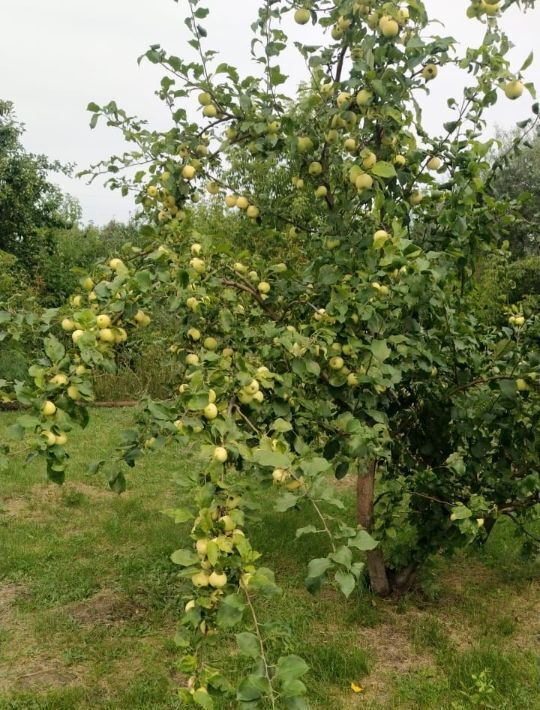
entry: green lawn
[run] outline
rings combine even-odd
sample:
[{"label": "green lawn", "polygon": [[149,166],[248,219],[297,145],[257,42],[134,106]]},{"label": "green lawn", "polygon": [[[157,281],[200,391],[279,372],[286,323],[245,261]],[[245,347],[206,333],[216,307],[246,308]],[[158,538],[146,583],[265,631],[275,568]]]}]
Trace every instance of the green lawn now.
[{"label": "green lawn", "polygon": [[[168,554],[181,545],[185,531],[159,512],[178,502],[173,476],[187,461],[179,450],[149,456],[130,473],[128,491],[119,497],[109,492],[101,477],[88,478],[85,465],[115,443],[115,433],[130,422],[130,410],[96,411],[89,429],[73,438],[69,481],[62,489],[46,483],[41,465],[24,468],[19,461],[0,474],[0,710],[38,710],[178,708],[174,690],[183,680],[175,668],[176,652],[172,639],[184,592]],[[285,595],[264,612],[278,617],[293,628],[294,648],[310,663],[310,700],[313,707],[328,710],[344,708],[540,708],[540,673],[535,648],[540,630],[539,566],[520,561],[509,527],[496,529],[484,553],[437,561],[424,592],[399,601],[381,601],[364,592],[347,601],[328,588],[314,598],[301,589],[307,561],[317,554],[317,542],[307,537],[295,542],[296,515],[268,513],[254,531],[255,541],[277,573]],[[16,418],[11,413],[0,415],[0,442],[6,426]],[[353,681],[362,685],[362,693],[354,694],[349,687]],[[235,659],[225,653],[222,660],[234,665]]]}]

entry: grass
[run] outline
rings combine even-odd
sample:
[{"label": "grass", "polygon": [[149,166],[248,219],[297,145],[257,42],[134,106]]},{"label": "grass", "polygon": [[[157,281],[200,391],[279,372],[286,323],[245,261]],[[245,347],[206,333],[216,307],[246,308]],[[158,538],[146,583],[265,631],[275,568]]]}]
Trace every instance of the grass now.
[{"label": "grass", "polygon": [[[115,443],[115,433],[130,421],[130,410],[96,411],[89,429],[74,436],[69,481],[62,489],[46,483],[40,466],[14,462],[0,479],[0,710],[63,710],[99,708],[104,710],[173,709],[179,707],[175,691],[183,677],[176,669],[177,652],[171,638],[184,600],[184,592],[168,554],[181,545],[185,531],[159,512],[178,501],[173,474],[187,463],[172,450],[147,458],[130,473],[128,491],[120,497],[108,492],[103,479],[86,476],[86,465]],[[282,516],[268,511],[253,532],[255,542],[277,574],[285,594],[261,612],[293,628],[291,651],[300,653],[310,664],[309,686],[311,707],[328,710],[354,708],[382,709],[540,708],[540,674],[536,646],[540,606],[538,565],[521,561],[509,527],[496,529],[485,552],[436,561],[422,595],[412,595],[398,603],[378,600],[364,592],[347,601],[328,588],[313,598],[302,587],[306,561],[324,551],[322,539],[306,537],[294,542],[295,513]],[[0,439],[15,415],[0,414]],[[220,660],[233,666],[237,661],[226,649]],[[352,681],[363,686],[360,695],[350,691]]]}]

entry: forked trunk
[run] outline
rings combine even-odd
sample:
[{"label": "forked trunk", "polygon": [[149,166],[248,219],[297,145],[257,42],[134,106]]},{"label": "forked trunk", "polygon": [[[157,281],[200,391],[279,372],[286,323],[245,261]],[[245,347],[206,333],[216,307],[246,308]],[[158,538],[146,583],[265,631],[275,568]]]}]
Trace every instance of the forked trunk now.
[{"label": "forked trunk", "polygon": [[[369,465],[367,472],[363,473],[359,470],[357,482],[357,520],[367,532],[371,532],[373,527],[374,501],[375,480],[377,468],[377,461],[372,461]],[[390,595],[391,589],[384,560],[383,551],[379,548],[374,550],[367,552],[367,566],[372,590],[379,595],[385,597]]]}]

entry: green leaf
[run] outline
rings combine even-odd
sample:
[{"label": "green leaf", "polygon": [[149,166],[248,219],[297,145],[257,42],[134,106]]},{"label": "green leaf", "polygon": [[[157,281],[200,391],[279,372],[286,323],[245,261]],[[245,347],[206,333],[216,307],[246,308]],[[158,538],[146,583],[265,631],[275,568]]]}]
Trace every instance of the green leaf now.
[{"label": "green leaf", "polygon": [[390,355],[392,351],[388,348],[386,340],[377,340],[372,342],[371,347],[371,351],[376,359],[380,362],[384,362]]},{"label": "green leaf", "polygon": [[152,284],[152,277],[150,271],[140,271],[135,274],[135,279],[139,288],[142,292],[146,292],[151,288]]},{"label": "green leaf", "polygon": [[309,671],[309,667],[305,661],[300,657],[296,655],[288,655],[290,656],[280,657],[277,664],[276,677],[278,679],[283,683],[288,683],[298,679],[304,675]]},{"label": "green leaf", "polygon": [[290,509],[296,505],[298,501],[298,497],[290,492],[285,492],[278,498],[275,504],[274,509],[278,512],[284,512]]},{"label": "green leaf", "polygon": [[[252,678],[249,677],[242,680],[238,688],[236,699],[242,702],[249,703],[253,703],[261,698],[262,696],[261,690],[256,686]],[[255,709],[258,705],[251,705]]]},{"label": "green leaf", "polygon": [[335,579],[338,584],[341,591],[345,596],[347,599],[355,588],[356,584],[356,580],[352,573],[343,571],[344,570],[338,570],[335,575]]},{"label": "green leaf", "polygon": [[304,535],[309,534],[317,533],[318,532],[317,528],[313,525],[309,525],[302,528],[297,529],[296,534],[296,538],[298,538]]},{"label": "green leaf", "polygon": [[387,179],[395,177],[397,175],[393,165],[385,161],[378,161],[371,169],[371,174]]},{"label": "green leaf", "polygon": [[346,567],[348,570],[351,566],[352,562],[352,553],[349,547],[342,546],[334,552],[329,555],[329,558],[335,562]]},{"label": "green leaf", "polygon": [[217,624],[222,628],[232,628],[242,620],[243,614],[246,606],[242,598],[238,594],[233,594],[225,597],[220,605],[217,615]]},{"label": "green leaf", "polygon": [[245,656],[255,659],[260,657],[261,651],[259,642],[255,634],[248,632],[243,632],[236,635],[236,639],[240,653]]},{"label": "green leaf", "polygon": [[44,340],[45,351],[47,355],[51,362],[55,364],[59,362],[65,355],[65,349],[62,344],[55,336],[51,335]]},{"label": "green leaf", "polygon": [[292,430],[292,425],[286,420],[282,418],[277,418],[271,426],[271,430],[272,430],[284,433]]},{"label": "green leaf", "polygon": [[379,544],[367,531],[363,530],[359,530],[357,534],[353,539],[349,540],[349,547],[353,547],[361,551],[370,551],[375,549]]},{"label": "green leaf", "polygon": [[300,466],[303,472],[307,475],[316,475],[322,472],[330,469],[330,464],[325,458],[319,457],[315,457],[315,458],[304,460],[301,462]]},{"label": "green leaf", "polygon": [[175,564],[185,567],[187,567],[197,563],[198,561],[198,556],[192,550],[184,549],[179,549],[172,553],[170,557],[171,561]]},{"label": "green leaf", "polygon": [[288,454],[275,451],[257,449],[254,454],[254,462],[262,466],[276,468],[289,468],[291,464],[291,460]]},{"label": "green leaf", "polygon": [[207,710],[213,710],[214,706],[213,700],[206,690],[200,689],[195,691],[192,697],[195,704]]}]

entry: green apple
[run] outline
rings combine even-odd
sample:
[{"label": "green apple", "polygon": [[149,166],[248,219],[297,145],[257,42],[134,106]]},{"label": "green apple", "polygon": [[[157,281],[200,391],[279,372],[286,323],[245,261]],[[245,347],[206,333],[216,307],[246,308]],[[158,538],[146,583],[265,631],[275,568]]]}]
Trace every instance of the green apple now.
[{"label": "green apple", "polygon": [[327,187],[323,185],[316,187],[315,194],[316,198],[323,198],[327,196],[328,192]]},{"label": "green apple", "polygon": [[185,361],[188,366],[195,366],[199,364],[199,358],[196,354],[192,353],[189,353],[186,357]]},{"label": "green apple", "polygon": [[50,382],[55,385],[64,386],[62,385],[67,385],[69,381],[68,377],[64,374],[60,373],[51,378]]},{"label": "green apple", "polygon": [[189,328],[187,332],[188,337],[192,338],[191,339],[191,340],[196,341],[200,340],[201,336],[201,334],[199,330],[195,328]]},{"label": "green apple", "polygon": [[203,92],[198,95],[198,101],[201,106],[207,106],[211,104],[212,103],[212,99],[211,95],[207,92]]},{"label": "green apple", "polygon": [[217,108],[215,105],[211,104],[204,107],[202,112],[205,117],[210,118],[214,118],[217,116],[218,112]]},{"label": "green apple", "polygon": [[507,83],[504,89],[505,94],[509,99],[514,100],[519,99],[522,95],[524,90],[524,86],[522,82],[518,80],[514,80],[508,83]]},{"label": "green apple", "polygon": [[102,314],[97,316],[96,321],[97,327],[100,329],[106,328],[110,328],[111,324],[111,320],[109,316],[105,314]]},{"label": "green apple", "polygon": [[261,281],[258,285],[257,287],[259,292],[260,293],[264,295],[269,293],[271,289],[271,287],[269,283],[264,281]]},{"label": "green apple", "polygon": [[189,264],[197,273],[201,274],[205,272],[206,268],[205,261],[197,257],[195,257],[190,260]]},{"label": "green apple", "polygon": [[373,185],[373,179],[370,175],[366,173],[361,173],[358,177],[355,184],[357,189],[360,191],[367,189],[370,189]]},{"label": "green apple", "polygon": [[69,332],[74,330],[75,326],[74,321],[68,318],[64,318],[61,323],[61,326],[64,331]]},{"label": "green apple", "polygon": [[73,331],[72,336],[72,340],[75,344],[81,339],[84,334],[84,331],[80,329],[77,329]]},{"label": "green apple", "polygon": [[216,419],[218,415],[218,411],[217,407],[214,403],[210,403],[204,408],[203,413],[204,417],[208,420],[212,420]]},{"label": "green apple", "polygon": [[260,216],[260,212],[259,208],[254,205],[250,205],[247,209],[246,212],[247,216],[252,219],[256,219]]},{"label": "green apple", "polygon": [[209,586],[209,576],[203,571],[194,574],[191,578],[192,584],[196,587],[205,587]]},{"label": "green apple", "polygon": [[322,164],[319,162],[315,161],[310,163],[308,170],[309,174],[312,175],[317,176],[321,174],[323,170]]},{"label": "green apple", "polygon": [[108,328],[103,328],[99,330],[99,338],[102,342],[109,343],[115,343],[115,335],[112,329]]},{"label": "green apple", "polygon": [[67,389],[67,394],[70,399],[77,400],[80,398],[80,393],[78,389],[75,385],[70,385]]},{"label": "green apple", "polygon": [[362,107],[370,104],[373,100],[373,93],[366,89],[362,89],[357,93],[356,98],[356,102],[359,107]]},{"label": "green apple", "polygon": [[398,22],[390,16],[383,16],[379,22],[379,28],[384,37],[391,38],[395,37],[399,34],[400,28]]},{"label": "green apple", "polygon": [[343,358],[339,356],[336,356],[330,359],[329,364],[330,368],[337,371],[341,370],[344,366],[344,362]]},{"label": "green apple", "polygon": [[441,158],[434,156],[432,157],[431,157],[427,163],[427,168],[430,170],[437,171],[441,168],[442,164]]},{"label": "green apple", "polygon": [[213,456],[214,460],[220,463],[225,463],[228,459],[228,453],[226,447],[219,446],[214,449]]},{"label": "green apple", "polygon": [[55,404],[51,401],[47,399],[42,406],[41,410],[43,415],[46,416],[52,416],[56,413],[57,409]]},{"label": "green apple", "polygon": [[373,247],[376,249],[382,249],[386,243],[390,239],[390,235],[384,230],[379,230],[374,233],[373,238]]},{"label": "green apple", "polygon": [[438,68],[434,63],[429,63],[424,66],[422,71],[422,75],[425,80],[428,81],[432,80],[436,78],[438,74]]},{"label": "green apple", "polygon": [[217,349],[218,345],[218,341],[213,337],[206,337],[203,342],[204,348],[210,351],[214,351]]},{"label": "green apple", "polygon": [[311,14],[308,8],[300,8],[295,11],[294,15],[294,19],[296,23],[300,25],[304,25],[308,23],[311,18]]},{"label": "green apple", "polygon": [[209,576],[209,582],[210,586],[215,587],[213,588],[220,589],[227,585],[227,575],[224,573],[219,573],[215,571]]}]

